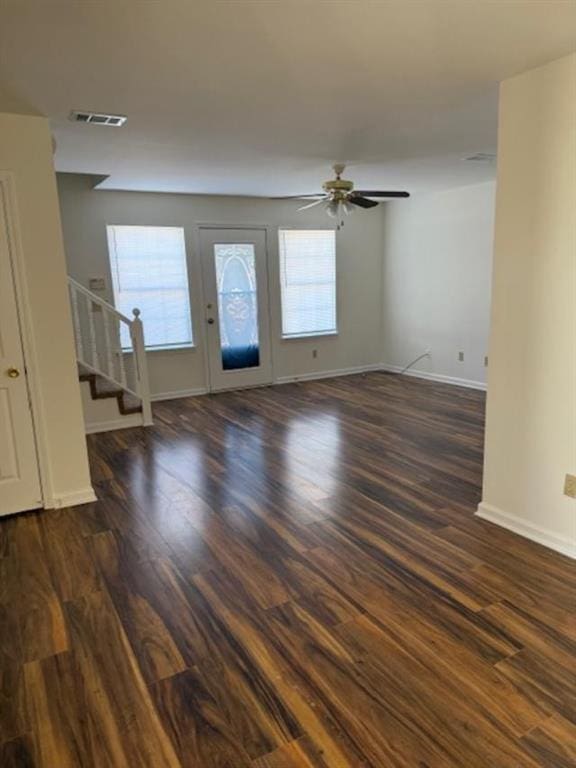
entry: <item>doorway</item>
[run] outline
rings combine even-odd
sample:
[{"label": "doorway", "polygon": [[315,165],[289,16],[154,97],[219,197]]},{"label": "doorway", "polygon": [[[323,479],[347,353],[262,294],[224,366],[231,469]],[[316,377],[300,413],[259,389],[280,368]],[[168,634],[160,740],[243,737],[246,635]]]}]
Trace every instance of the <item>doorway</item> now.
[{"label": "doorway", "polygon": [[16,291],[16,283],[9,236],[4,185],[0,181],[0,516],[37,508],[43,505],[33,420],[30,402]]},{"label": "doorway", "polygon": [[210,389],[214,391],[266,385],[272,382],[266,230],[257,228],[235,229],[201,227],[200,232],[200,248],[202,265]]}]

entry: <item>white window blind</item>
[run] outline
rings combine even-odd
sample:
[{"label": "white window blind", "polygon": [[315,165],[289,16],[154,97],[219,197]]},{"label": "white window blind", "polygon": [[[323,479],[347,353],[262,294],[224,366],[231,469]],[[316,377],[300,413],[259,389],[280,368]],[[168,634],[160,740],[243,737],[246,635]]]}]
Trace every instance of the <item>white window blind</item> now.
[{"label": "white window blind", "polygon": [[[169,348],[193,345],[185,246],[184,229],[176,227],[123,226],[108,226],[107,230],[115,306],[121,312],[131,318],[133,307],[139,308],[144,327],[145,343],[147,348]],[[127,349],[131,344],[127,331],[123,327],[122,346]]]},{"label": "white window blind", "polygon": [[282,311],[282,333],[286,337],[327,334],[336,332],[336,255],[334,230],[295,230],[281,229],[279,235]]}]

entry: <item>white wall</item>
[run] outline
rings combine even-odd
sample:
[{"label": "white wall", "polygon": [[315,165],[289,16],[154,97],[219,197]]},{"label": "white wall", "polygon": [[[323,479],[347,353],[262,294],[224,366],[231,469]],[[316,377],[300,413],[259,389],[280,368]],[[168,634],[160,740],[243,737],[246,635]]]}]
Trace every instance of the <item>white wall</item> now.
[{"label": "white wall", "polygon": [[[458,188],[436,194],[388,203],[383,207],[383,274],[382,319],[383,361],[388,366],[402,368],[430,348],[431,354],[412,367],[411,371],[470,382],[481,387],[485,381],[484,359],[487,354],[489,318],[495,183],[489,182],[478,185]],[[464,352],[464,362],[458,360],[458,352]]]},{"label": "white wall", "polygon": [[576,474],[576,54],[503,82],[500,99],[498,181],[484,482],[483,499],[479,514],[576,557],[576,501],[563,495],[564,473]]},{"label": "white wall", "polygon": [[[148,353],[152,394],[190,391],[207,385],[204,361],[204,318],[196,237],[198,223],[230,225],[247,224],[270,226],[269,256],[274,376],[278,378],[373,365],[381,361],[380,319],[381,285],[381,216],[379,211],[358,211],[348,218],[337,242],[338,296],[338,336],[282,341],[280,337],[280,305],[277,244],[277,228],[282,226],[327,227],[332,223],[322,211],[296,212],[297,201],[270,201],[253,198],[204,196],[103,191],[92,189],[92,177],[70,174],[58,174],[58,180],[66,253],[69,273],[86,286],[89,277],[105,276],[109,287],[107,299],[112,300],[106,234],[106,224],[157,225],[182,226],[185,230],[192,303],[193,326],[197,346],[194,350],[156,351]],[[316,348],[317,358],[311,357]]]},{"label": "white wall", "polygon": [[0,118],[0,170],[9,172],[13,176],[17,214],[17,227],[29,305],[23,309],[28,320],[30,343],[28,366],[35,394],[35,418],[37,422],[44,498],[47,507],[89,500],[92,495],[89,474],[81,404],[76,372],[75,357],[66,281],[66,270],[54,170],[52,163],[52,145],[48,122],[45,118],[1,113]]}]

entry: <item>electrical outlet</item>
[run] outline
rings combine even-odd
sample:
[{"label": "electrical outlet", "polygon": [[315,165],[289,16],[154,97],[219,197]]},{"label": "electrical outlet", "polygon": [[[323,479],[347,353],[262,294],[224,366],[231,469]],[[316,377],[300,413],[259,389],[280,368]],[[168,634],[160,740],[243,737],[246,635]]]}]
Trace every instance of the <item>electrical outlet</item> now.
[{"label": "electrical outlet", "polygon": [[485,356],[484,359],[484,366],[487,367],[488,365],[488,356]]},{"label": "electrical outlet", "polygon": [[462,351],[461,350],[458,354],[458,360],[461,362],[465,361],[464,360],[464,352]]},{"label": "electrical outlet", "polygon": [[312,356],[315,360],[318,356],[317,349],[313,349],[312,352]]},{"label": "electrical outlet", "polygon": [[565,478],[564,491],[565,495],[572,498],[576,498],[576,475],[566,474]]}]

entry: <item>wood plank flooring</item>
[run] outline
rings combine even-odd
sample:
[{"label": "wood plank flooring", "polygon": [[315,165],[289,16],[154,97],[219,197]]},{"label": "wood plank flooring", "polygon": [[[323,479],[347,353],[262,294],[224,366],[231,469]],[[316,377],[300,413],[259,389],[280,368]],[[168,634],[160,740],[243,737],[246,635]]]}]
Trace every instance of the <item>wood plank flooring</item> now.
[{"label": "wood plank flooring", "polygon": [[89,436],[97,504],[18,516],[0,521],[0,765],[5,768],[561,768],[576,766],[576,564],[473,516],[481,488],[484,397],[481,393],[382,373],[166,402],[154,406],[155,427]]}]

